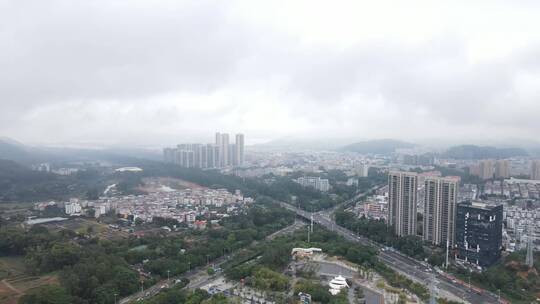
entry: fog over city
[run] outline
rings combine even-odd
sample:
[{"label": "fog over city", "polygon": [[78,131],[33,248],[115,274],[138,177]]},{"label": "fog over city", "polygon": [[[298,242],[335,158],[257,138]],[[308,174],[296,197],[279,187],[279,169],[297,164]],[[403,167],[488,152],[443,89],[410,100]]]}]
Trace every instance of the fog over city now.
[{"label": "fog over city", "polygon": [[504,1],[225,1],[34,1],[0,0],[0,134],[29,144],[99,146],[122,145],[162,146],[189,141],[211,142],[215,131],[246,133],[246,144],[260,143],[285,137],[370,139],[391,138],[413,141],[433,139],[467,143],[503,140],[535,140],[540,129],[540,22],[538,1],[524,1],[519,5]]}]

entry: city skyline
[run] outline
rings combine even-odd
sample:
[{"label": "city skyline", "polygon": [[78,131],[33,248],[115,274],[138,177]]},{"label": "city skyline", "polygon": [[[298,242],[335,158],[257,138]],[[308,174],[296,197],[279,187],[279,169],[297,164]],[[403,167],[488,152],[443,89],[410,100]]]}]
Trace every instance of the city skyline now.
[{"label": "city skyline", "polygon": [[163,148],[163,160],[168,163],[172,163],[189,168],[199,168],[201,169],[214,168],[241,167],[244,163],[244,135],[240,133],[236,134],[234,143],[230,143],[230,137],[228,133],[215,132],[215,143],[185,143],[179,144],[175,147],[169,147]]}]

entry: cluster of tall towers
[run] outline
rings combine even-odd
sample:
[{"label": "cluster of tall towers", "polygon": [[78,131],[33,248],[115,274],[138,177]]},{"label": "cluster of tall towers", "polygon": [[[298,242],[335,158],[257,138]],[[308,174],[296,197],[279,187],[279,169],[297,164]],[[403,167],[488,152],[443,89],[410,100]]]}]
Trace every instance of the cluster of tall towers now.
[{"label": "cluster of tall towers", "polygon": [[[422,235],[424,240],[428,241],[435,245],[453,245],[455,233],[455,219],[459,181],[459,177],[444,177],[428,176],[424,178],[424,200],[423,231]],[[392,226],[396,236],[417,235],[417,209],[418,187],[419,177],[417,173],[411,172],[405,172],[393,171],[388,174],[389,196],[389,209],[388,224]]]},{"label": "cluster of tall towers", "polygon": [[222,168],[240,166],[244,165],[244,134],[235,134],[235,142],[232,144],[229,143],[229,133],[217,133],[215,136],[215,144],[201,144],[197,143],[191,144],[180,144],[175,148],[165,148],[163,152],[164,162],[173,163],[184,167],[193,168],[209,169],[214,168]]},{"label": "cluster of tall towers", "polygon": [[229,133],[221,133],[217,132],[215,135],[215,145],[218,150],[218,159],[220,167],[239,166],[243,164],[244,160],[244,134],[235,134],[235,144],[229,144]]}]

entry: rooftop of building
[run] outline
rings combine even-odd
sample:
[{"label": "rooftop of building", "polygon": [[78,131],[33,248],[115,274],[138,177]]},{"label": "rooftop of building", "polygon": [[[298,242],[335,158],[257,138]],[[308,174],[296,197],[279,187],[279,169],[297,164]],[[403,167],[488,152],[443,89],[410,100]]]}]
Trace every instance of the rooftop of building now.
[{"label": "rooftop of building", "polygon": [[492,210],[495,208],[502,206],[501,204],[490,204],[485,202],[479,201],[463,201],[465,202],[460,202],[458,205],[470,207],[478,209],[487,210]]},{"label": "rooftop of building", "polygon": [[425,176],[426,180],[439,180],[455,182],[458,182],[462,179],[458,176],[443,176],[445,177],[440,176],[428,175],[429,176]]},{"label": "rooftop of building", "polygon": [[418,174],[417,172],[405,171],[394,170],[390,170],[388,174],[391,175],[400,175],[398,174],[405,175],[418,176]]}]

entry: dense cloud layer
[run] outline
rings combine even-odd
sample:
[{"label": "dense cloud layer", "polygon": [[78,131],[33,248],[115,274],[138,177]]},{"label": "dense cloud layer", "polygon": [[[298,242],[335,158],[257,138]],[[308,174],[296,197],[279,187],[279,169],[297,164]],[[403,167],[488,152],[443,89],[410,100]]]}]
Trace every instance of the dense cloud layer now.
[{"label": "dense cloud layer", "polygon": [[263,140],[287,135],[362,138],[391,137],[407,139],[434,138],[465,139],[534,138],[540,126],[540,22],[537,17],[540,8],[533,1],[520,7],[497,1],[475,2],[408,1],[402,4],[382,1],[318,3],[314,2],[198,1],[23,1],[0,1],[0,134],[35,143],[147,144],[152,145],[170,144],[183,140],[210,140],[214,130],[246,132],[248,139]]}]

